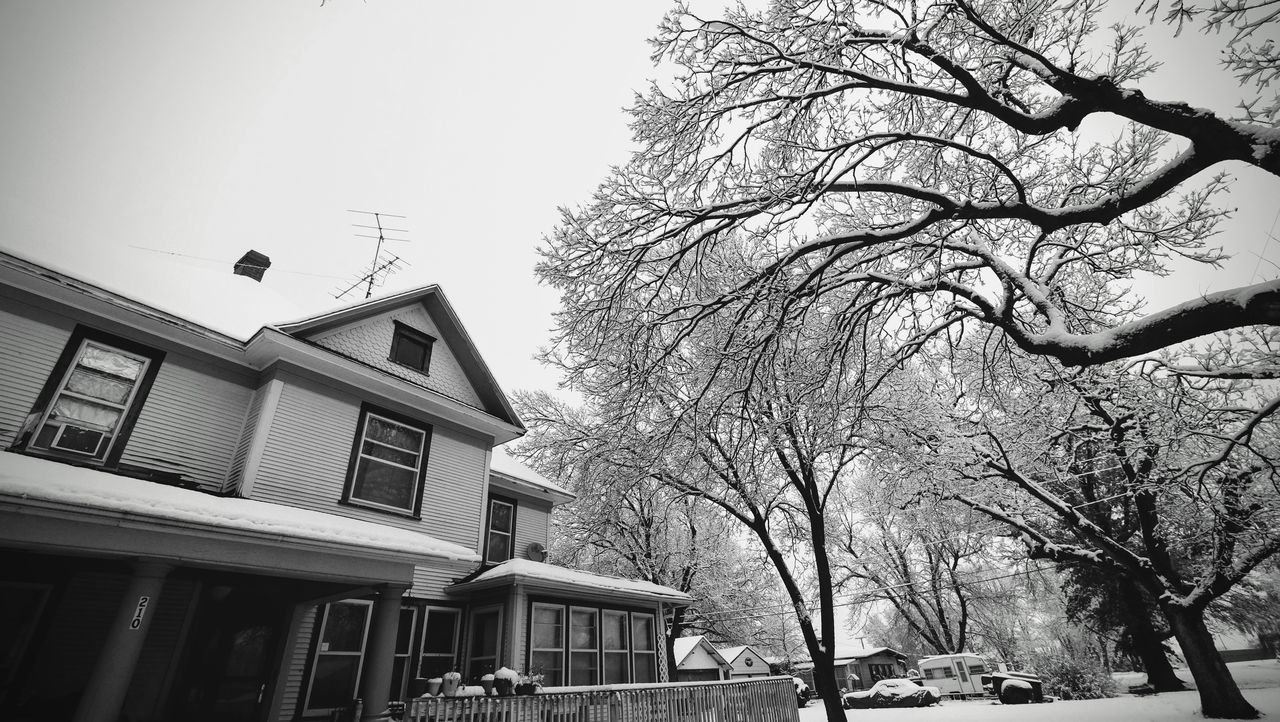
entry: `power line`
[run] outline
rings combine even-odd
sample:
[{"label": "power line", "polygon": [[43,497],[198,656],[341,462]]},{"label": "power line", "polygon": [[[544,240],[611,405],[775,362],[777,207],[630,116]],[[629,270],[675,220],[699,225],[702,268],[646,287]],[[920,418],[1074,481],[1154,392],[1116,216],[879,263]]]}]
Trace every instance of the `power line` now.
[{"label": "power line", "polygon": [[[238,262],[233,260],[211,258],[147,247],[130,244],[130,248],[161,254],[221,264],[233,264]],[[273,268],[273,272],[329,279],[345,280],[344,276],[339,276],[281,269],[276,266],[269,266],[246,263],[242,263],[245,267],[266,269]]]}]

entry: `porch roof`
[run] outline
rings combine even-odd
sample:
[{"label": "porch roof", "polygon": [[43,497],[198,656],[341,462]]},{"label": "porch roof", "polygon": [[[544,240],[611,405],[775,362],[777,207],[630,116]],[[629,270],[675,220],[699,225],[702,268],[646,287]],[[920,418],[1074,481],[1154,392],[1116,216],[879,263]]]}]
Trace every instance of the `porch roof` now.
[{"label": "porch roof", "polygon": [[141,556],[215,567],[277,572],[318,578],[331,577],[400,580],[411,578],[414,561],[429,558],[478,562],[480,557],[471,549],[412,531],[306,509],[248,499],[221,497],[10,452],[0,452],[0,516],[7,517],[0,527],[0,543],[36,549],[74,553]]},{"label": "porch roof", "polygon": [[587,597],[659,602],[687,605],[694,601],[691,596],[672,588],[648,582],[596,574],[525,559],[512,559],[484,571],[467,580],[454,584],[446,590],[451,593],[467,593],[519,584],[535,590],[570,594]]}]

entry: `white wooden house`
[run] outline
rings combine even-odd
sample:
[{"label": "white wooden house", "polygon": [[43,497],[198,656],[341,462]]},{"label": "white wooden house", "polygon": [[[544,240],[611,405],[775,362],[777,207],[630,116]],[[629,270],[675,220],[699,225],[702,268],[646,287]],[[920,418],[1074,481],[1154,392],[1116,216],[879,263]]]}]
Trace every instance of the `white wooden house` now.
[{"label": "white wooden house", "polygon": [[719,655],[731,665],[730,678],[737,679],[771,676],[769,664],[767,660],[748,645],[718,648]]},{"label": "white wooden house", "polygon": [[678,638],[674,640],[672,653],[675,661],[676,681],[686,682],[713,681],[731,679],[732,666],[703,635]]},{"label": "white wooden house", "polygon": [[558,671],[574,684],[665,679],[662,618],[668,607],[692,601],[676,590],[563,571],[539,561],[547,544],[551,509],[573,495],[504,455],[499,447],[525,431],[439,286],[428,286],[316,314],[270,317],[278,299],[252,278],[225,272],[208,292],[221,301],[203,315],[158,304],[10,255],[0,254],[0,596],[8,627],[0,639],[0,720],[247,722],[323,719],[361,697],[367,717],[382,711],[387,700],[420,692],[426,678],[452,668],[472,677],[497,666]]}]

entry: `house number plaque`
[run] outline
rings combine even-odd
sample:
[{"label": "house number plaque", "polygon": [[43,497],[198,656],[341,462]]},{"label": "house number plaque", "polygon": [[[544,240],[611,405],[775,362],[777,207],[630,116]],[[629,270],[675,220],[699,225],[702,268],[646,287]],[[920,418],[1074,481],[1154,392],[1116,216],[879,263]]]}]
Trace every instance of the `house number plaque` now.
[{"label": "house number plaque", "polygon": [[140,628],[149,602],[149,596],[140,596],[136,609],[128,627],[132,630],[136,630]]}]

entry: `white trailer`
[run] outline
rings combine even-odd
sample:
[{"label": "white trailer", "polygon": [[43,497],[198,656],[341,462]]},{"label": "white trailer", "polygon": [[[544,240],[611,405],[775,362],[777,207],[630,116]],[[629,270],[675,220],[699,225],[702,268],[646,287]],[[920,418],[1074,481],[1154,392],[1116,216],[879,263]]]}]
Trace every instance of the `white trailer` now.
[{"label": "white trailer", "polygon": [[980,677],[988,672],[988,666],[982,658],[974,654],[966,653],[922,657],[919,662],[919,669],[924,685],[938,687],[944,695],[962,698],[970,696],[982,696],[984,692]]}]

